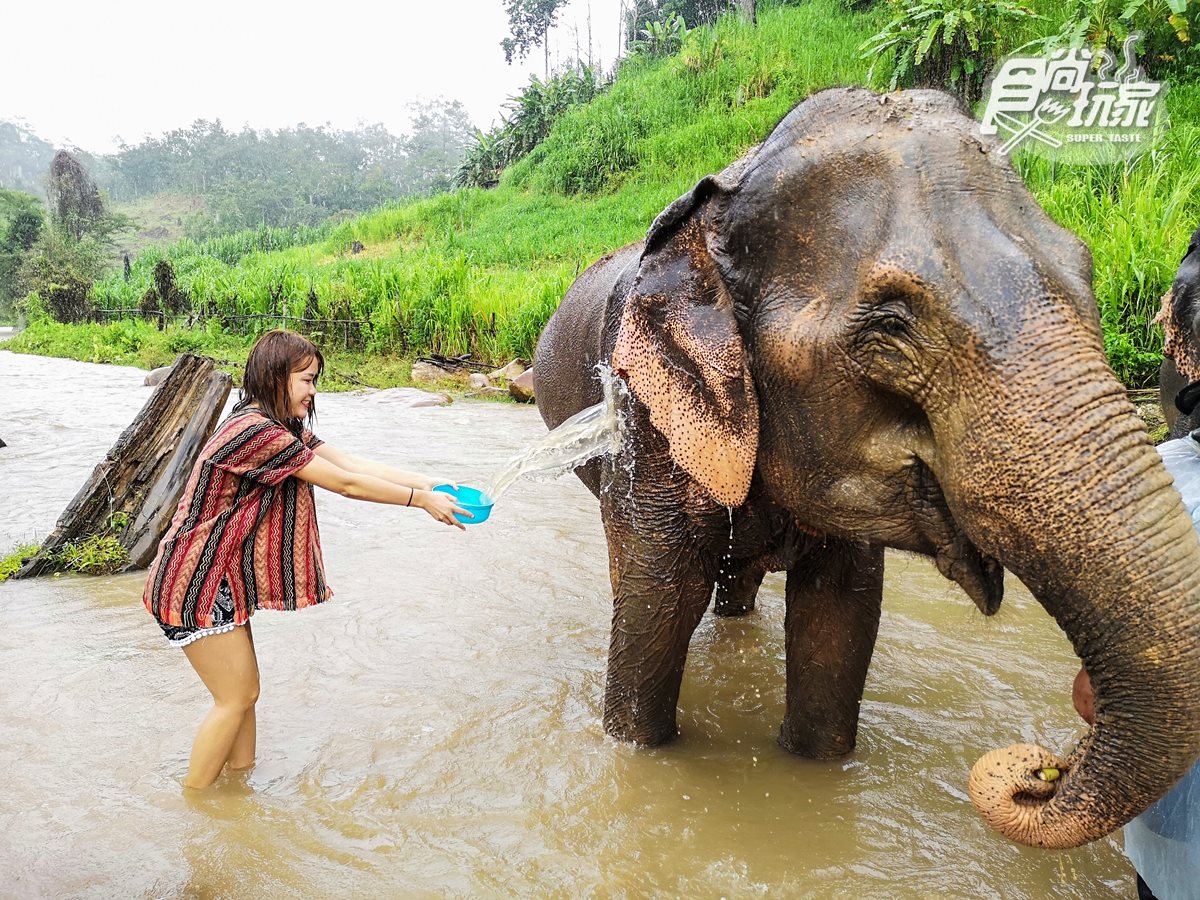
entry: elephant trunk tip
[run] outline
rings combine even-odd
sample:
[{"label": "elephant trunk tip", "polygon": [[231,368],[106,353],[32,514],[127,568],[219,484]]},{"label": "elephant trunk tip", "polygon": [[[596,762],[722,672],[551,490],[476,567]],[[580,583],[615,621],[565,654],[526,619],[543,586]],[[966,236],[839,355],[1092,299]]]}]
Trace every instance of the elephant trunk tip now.
[{"label": "elephant trunk tip", "polygon": [[1106,831],[1098,830],[1093,835],[1079,819],[1065,818],[1052,823],[1048,806],[1065,781],[1071,777],[1066,761],[1042,747],[1030,744],[1019,744],[987,753],[977,761],[971,771],[968,786],[969,795],[986,823],[1006,837],[1018,843],[1048,849],[1066,849],[1079,846],[1101,837]]}]

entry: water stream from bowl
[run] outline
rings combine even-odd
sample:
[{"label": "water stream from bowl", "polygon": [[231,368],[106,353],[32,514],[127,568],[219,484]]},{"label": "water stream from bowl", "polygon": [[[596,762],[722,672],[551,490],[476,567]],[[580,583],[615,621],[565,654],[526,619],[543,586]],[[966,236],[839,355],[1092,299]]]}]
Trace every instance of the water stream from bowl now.
[{"label": "water stream from bowl", "polygon": [[628,389],[624,381],[604,364],[596,367],[602,387],[604,400],[573,415],[551,431],[544,438],[513,457],[485,483],[483,490],[495,502],[514,482],[523,477],[532,477],[538,480],[551,480],[569,472],[600,456],[620,454],[626,426],[620,409],[628,395]]}]

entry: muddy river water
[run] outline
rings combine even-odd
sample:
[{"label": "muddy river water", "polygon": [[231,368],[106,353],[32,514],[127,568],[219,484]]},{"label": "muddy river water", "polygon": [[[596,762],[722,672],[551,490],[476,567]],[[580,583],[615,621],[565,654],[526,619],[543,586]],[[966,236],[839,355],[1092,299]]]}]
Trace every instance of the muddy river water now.
[{"label": "muddy river water", "polygon": [[[680,701],[681,738],[659,749],[640,749],[608,739],[601,728],[602,689],[611,609],[604,541],[596,502],[576,478],[514,484],[483,525],[453,532],[417,511],[357,503],[323,492],[317,501],[333,601],[299,613],[260,613],[253,621],[262,676],[257,767],[194,797],[181,789],[191,739],[209,701],[180,651],[169,648],[140,603],[143,576],[62,577],[0,585],[0,896],[169,897],[595,896],[1016,898],[1133,896],[1133,877],[1115,836],[1074,851],[1052,853],[1017,847],[987,831],[965,795],[967,772],[982,751],[1024,739],[1063,749],[1082,731],[1068,698],[1077,663],[1062,633],[1013,578],[1001,614],[986,621],[961,591],[921,560],[889,555],[883,621],[864,699],[858,749],[844,761],[813,762],[791,757],[774,742],[784,703],[781,576],[768,576],[755,613],[738,621],[706,617],[693,640]],[[149,395],[140,370],[0,353],[0,551],[40,538]],[[465,400],[443,408],[401,409],[385,393],[321,394],[318,435],[351,452],[476,483],[545,431],[535,409]]]}]

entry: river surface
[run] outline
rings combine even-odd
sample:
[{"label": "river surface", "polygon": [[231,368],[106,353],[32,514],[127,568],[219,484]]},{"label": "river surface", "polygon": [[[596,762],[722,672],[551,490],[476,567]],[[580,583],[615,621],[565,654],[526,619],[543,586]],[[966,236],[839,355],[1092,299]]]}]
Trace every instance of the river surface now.
[{"label": "river surface", "polygon": [[[293,614],[262,612],[253,621],[262,679],[257,768],[193,797],[181,790],[192,736],[210,701],[181,651],[168,647],[140,602],[143,576],[61,577],[0,585],[0,897],[466,897],[483,896],[1020,898],[1134,896],[1132,872],[1115,837],[1069,852],[1048,853],[1009,844],[986,829],[965,794],[967,773],[981,752],[1024,739],[1064,749],[1082,732],[1068,695],[1078,663],[1054,623],[1011,576],[1003,611],[986,621],[961,591],[923,561],[890,554],[881,633],[866,689],[857,751],[840,762],[807,762],[784,753],[774,741],[784,706],[781,576],[768,576],[755,614],[732,621],[707,616],[693,639],[680,704],[681,738],[659,749],[640,749],[606,738],[600,722],[611,606],[605,546],[596,503],[577,479],[516,483],[486,523],[461,532],[438,525],[424,513],[319,495],[319,514],[333,601]],[[41,537],[149,395],[140,370],[0,353],[0,549]],[[379,393],[320,395],[318,435],[349,452],[476,483],[545,431],[535,408],[464,401],[442,408],[402,409]]]}]

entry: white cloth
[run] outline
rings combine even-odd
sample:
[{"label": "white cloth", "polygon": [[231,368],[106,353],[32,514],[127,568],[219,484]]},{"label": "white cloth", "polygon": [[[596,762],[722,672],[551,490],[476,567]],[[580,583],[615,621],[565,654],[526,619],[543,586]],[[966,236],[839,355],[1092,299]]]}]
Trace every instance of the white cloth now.
[{"label": "white cloth", "polygon": [[[1139,874],[1159,900],[1198,900],[1200,896],[1200,761],[1174,788],[1145,812],[1129,823],[1124,830],[1126,854]],[[1200,445],[1189,437],[1163,443],[1158,450],[1180,493],[1194,524],[1200,530]]]}]

